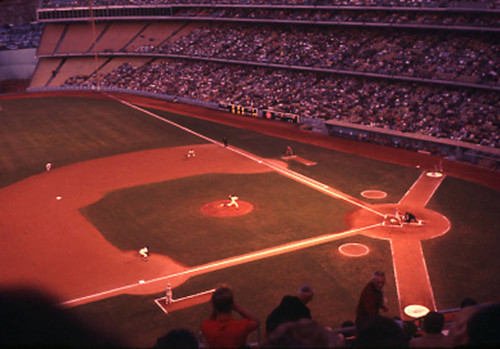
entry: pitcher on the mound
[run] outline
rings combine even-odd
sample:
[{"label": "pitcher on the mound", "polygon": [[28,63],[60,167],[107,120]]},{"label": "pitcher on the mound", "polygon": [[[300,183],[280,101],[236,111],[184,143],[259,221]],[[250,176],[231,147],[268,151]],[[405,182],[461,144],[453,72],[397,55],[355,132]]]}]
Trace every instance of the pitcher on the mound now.
[{"label": "pitcher on the mound", "polygon": [[239,210],[239,205],[237,201],[239,200],[239,197],[233,194],[234,195],[230,195],[229,198],[230,202],[228,203],[223,203],[222,202],[221,207],[224,206],[228,207],[235,206],[236,209]]}]

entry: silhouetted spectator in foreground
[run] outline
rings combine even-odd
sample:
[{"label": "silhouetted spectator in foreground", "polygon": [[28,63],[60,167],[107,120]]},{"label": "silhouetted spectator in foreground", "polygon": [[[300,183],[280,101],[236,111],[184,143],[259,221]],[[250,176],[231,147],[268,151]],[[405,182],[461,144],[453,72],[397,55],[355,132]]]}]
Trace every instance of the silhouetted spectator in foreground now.
[{"label": "silhouetted spectator in foreground", "polygon": [[37,291],[26,289],[11,289],[7,290],[0,290],[0,347],[23,347],[27,346],[44,347],[118,347],[122,345],[119,341],[106,333],[93,330],[69,314],[69,310],[61,309],[56,301],[48,296]]},{"label": "silhouetted spectator in foreground", "polygon": [[466,298],[461,302],[460,307],[462,309],[468,306],[474,306],[478,305],[478,303],[475,299],[471,298]]},{"label": "silhouetted spectator in foreground", "polygon": [[468,346],[469,345],[476,347],[498,347],[500,344],[500,303],[494,303],[496,304],[489,305],[482,308],[471,317],[468,323],[468,328],[467,330],[469,338]]},{"label": "silhouetted spectator in foreground", "polygon": [[356,330],[354,322],[350,320],[346,320],[341,324],[340,329],[341,330],[337,330],[337,332],[341,337],[343,340],[346,346],[350,347],[354,345],[355,341]]},{"label": "silhouetted spectator in foreground", "polygon": [[480,310],[487,305],[474,305],[475,300],[469,299],[470,300],[465,299],[461,305],[461,309],[456,316],[449,328],[448,336],[451,342],[452,346],[464,346],[469,343],[468,328],[468,324],[470,320],[476,312],[480,311]]},{"label": "silhouetted spectator in foreground", "polygon": [[269,336],[267,342],[262,346],[265,348],[325,348],[342,347],[343,343],[342,338],[337,334],[319,325],[316,321],[309,319],[301,319],[299,320],[286,322],[277,327]]},{"label": "silhouetted spectator in foreground", "polygon": [[443,314],[437,312],[431,311],[424,317],[423,322],[424,335],[421,337],[411,339],[409,345],[411,347],[432,348],[439,347],[444,348],[451,347],[451,342],[448,337],[443,334],[442,332],[444,325],[445,319]]},{"label": "silhouetted spectator in foreground", "polygon": [[407,346],[406,337],[402,329],[394,320],[381,316],[374,316],[367,320],[357,334],[355,347],[361,348],[374,347],[386,348],[403,347]]},{"label": "silhouetted spectator in foreground", "polygon": [[[213,311],[211,317],[203,322],[201,326],[202,333],[207,343],[209,348],[235,348],[245,346],[248,334],[256,330],[260,324],[257,318],[234,302],[232,290],[227,287],[219,287],[213,294],[211,300]],[[232,316],[232,310],[240,314],[243,319],[235,320]]]},{"label": "silhouetted spectator in foreground", "polygon": [[266,321],[266,334],[270,333],[283,323],[291,321],[296,321],[303,318],[312,319],[311,312],[307,305],[313,298],[314,294],[314,290],[309,285],[303,285],[297,292],[297,296],[285,295],[282,299],[281,304],[271,312]]},{"label": "silhouetted spectator in foreground", "polygon": [[180,328],[178,329],[174,329],[170,331],[165,335],[157,339],[155,347],[158,348],[185,348],[187,349],[196,348],[200,347],[198,341],[195,335],[190,331],[186,329]]},{"label": "silhouetted spectator in foreground", "polygon": [[415,338],[418,332],[418,328],[414,322],[410,320],[406,321],[404,321],[402,322],[403,326],[403,331],[405,335],[406,341],[408,342],[413,338]]}]

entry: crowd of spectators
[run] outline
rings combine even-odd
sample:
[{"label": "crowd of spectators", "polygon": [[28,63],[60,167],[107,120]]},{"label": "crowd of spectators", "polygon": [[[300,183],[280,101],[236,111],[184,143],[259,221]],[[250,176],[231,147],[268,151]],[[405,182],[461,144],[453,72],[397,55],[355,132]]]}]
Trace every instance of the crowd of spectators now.
[{"label": "crowd of spectators", "polygon": [[[173,329],[157,340],[156,347],[183,348],[235,348],[252,347],[275,348],[336,348],[340,347],[369,348],[403,348],[407,347],[432,348],[449,348],[457,346],[480,345],[494,345],[500,343],[500,338],[497,334],[500,315],[500,303],[494,303],[478,305],[472,304],[465,307],[458,313],[455,320],[445,325],[445,316],[441,313],[432,310],[416,321],[404,321],[398,317],[390,318],[379,314],[379,308],[384,308],[385,298],[382,289],[385,283],[384,272],[375,272],[374,278],[364,287],[359,299],[356,323],[350,320],[344,321],[341,327],[333,329],[316,322],[307,304],[314,298],[314,289],[308,285],[301,286],[296,295],[285,295],[279,305],[267,315],[264,336],[256,342],[248,343],[248,335],[259,329],[260,321],[252,312],[243,308],[235,301],[233,291],[225,286],[217,288],[211,297],[212,315],[201,324],[201,336],[199,340],[188,330],[181,328]],[[365,309],[361,318],[359,309]]]},{"label": "crowd of spectators", "polygon": [[[500,107],[498,92],[463,88],[451,88],[422,84],[384,81],[322,73],[222,64],[202,61],[165,59],[138,66],[127,62],[111,72],[99,77],[101,87],[114,87],[174,96],[218,103],[232,104],[263,109],[271,108],[278,111],[293,113],[303,117],[333,119],[354,123],[474,143],[494,147],[500,147],[499,123]],[[65,82],[67,86],[91,87],[96,85],[96,76],[71,77]]]},{"label": "crowd of spectators", "polygon": [[[295,295],[285,295],[277,307],[268,311],[265,321],[265,331],[260,335],[261,320],[242,304],[248,303],[249,299],[244,299],[227,286],[218,287],[212,294],[210,302],[211,314],[199,324],[200,336],[183,327],[174,328],[158,338],[154,347],[169,348],[305,348],[365,347],[390,348],[419,347],[493,347],[500,344],[498,333],[500,324],[500,302],[479,304],[471,298],[466,298],[451,322],[446,324],[442,313],[430,311],[423,318],[404,321],[398,317],[391,318],[380,314],[377,309],[387,303],[382,289],[386,278],[374,277],[385,273],[378,271],[360,292],[357,309],[366,308],[363,317],[356,310],[356,321],[346,320],[340,327],[322,324],[315,320],[315,315],[308,306],[313,300],[321,304],[321,299],[315,300],[315,289],[309,285],[302,285]],[[15,288],[0,290],[0,324],[0,347],[123,347],[127,344],[120,337],[104,328],[96,328],[63,309],[53,297],[29,288]],[[258,333],[255,339],[249,344],[249,334]],[[423,322],[421,329],[416,325]]]},{"label": "crowd of spectators", "polygon": [[[215,21],[208,25],[196,26],[186,33],[158,46],[150,44],[134,48],[134,52],[159,55],[148,64],[137,66],[127,63],[98,79],[101,87],[116,87],[217,103],[231,104],[296,114],[302,117],[332,119],[500,148],[498,94],[495,90],[464,88],[426,83],[398,82],[392,79],[380,80],[360,74],[374,74],[389,77],[435,80],[495,87],[500,86],[500,44],[495,32],[427,30],[276,24],[228,23]],[[351,21],[434,24],[441,21],[445,25],[480,25],[499,26],[496,14],[473,15],[462,12],[450,15],[418,11],[327,11],[257,8],[196,8],[182,8],[185,16],[210,15],[214,17],[267,16],[273,19],[347,20]],[[413,6],[435,7],[452,5],[451,1],[419,0],[408,1],[390,0],[329,1],[193,0],[126,0],[114,0],[114,5],[171,4],[251,4],[386,6]],[[66,85],[88,87],[96,85],[96,76],[73,76],[66,81]],[[80,1],[46,0],[43,6],[76,6]],[[243,64],[225,64],[209,62],[213,59],[238,61]],[[492,8],[495,1],[480,1],[475,3]],[[163,58],[164,55],[177,56],[181,59]],[[94,0],[94,6],[105,4]],[[324,70],[328,72],[314,72],[310,70]],[[273,68],[261,67],[273,64]]]},{"label": "crowd of spectators", "polygon": [[[451,7],[458,3],[464,3],[470,6],[470,2],[465,1],[447,0],[114,0],[110,1],[106,0],[93,0],[94,6],[109,6],[144,5],[167,4],[215,4],[254,5],[290,5],[345,6],[374,6],[397,7],[430,7],[434,8],[441,7]],[[88,6],[88,1],[84,0],[42,0],[42,8],[69,7]],[[475,6],[487,8],[496,8],[498,5],[495,0],[474,0]]]},{"label": "crowd of spectators", "polygon": [[[178,7],[172,7],[170,15],[174,17],[185,17],[219,19],[239,19],[272,21],[276,20],[297,22],[298,21],[319,23],[361,25],[373,24],[379,26],[384,24],[393,26],[402,25],[424,26],[459,27],[463,30],[469,30],[475,28],[488,29],[500,27],[500,18],[497,13],[489,11],[471,11],[449,12],[410,9],[406,10],[400,8],[396,11],[389,8],[364,10],[329,7],[319,9],[315,8],[293,7],[286,8],[280,7],[275,8],[265,7],[235,7],[193,6],[186,5]],[[161,16],[166,15],[162,11]]]},{"label": "crowd of spectators", "polygon": [[0,28],[0,50],[13,50],[29,48],[34,48],[38,47],[42,33],[43,29],[43,24],[35,23],[36,22],[27,24],[19,25],[6,25]]},{"label": "crowd of spectators", "polygon": [[192,56],[233,59],[257,62],[324,68],[420,78],[448,80],[485,84],[500,85],[499,75],[500,71],[500,43],[496,38],[496,34],[476,33],[446,33],[431,31],[407,31],[383,29],[372,29],[307,26],[263,25],[237,24],[233,23],[198,27],[179,39],[157,48],[159,53],[178,54]]},{"label": "crowd of spectators", "polygon": [[194,17],[252,19],[300,21],[325,22],[337,23],[364,24],[398,24],[422,26],[428,25],[450,27],[448,26],[469,27],[496,28],[500,27],[500,17],[495,13],[479,12],[465,12],[455,13],[408,11],[374,10],[369,11],[328,9],[309,9],[291,8],[287,9],[279,8],[275,9],[265,8],[243,8],[233,7],[229,8],[205,7],[174,8],[173,16]]},{"label": "crowd of spectators", "polygon": [[[259,319],[235,302],[232,289],[220,286],[212,295],[211,303],[213,311],[211,316],[202,323],[200,341],[191,331],[181,328],[173,329],[157,340],[156,347],[175,348],[240,348],[247,347],[280,348],[401,348],[409,347],[430,348],[449,348],[459,346],[481,345],[491,346],[500,344],[498,333],[500,314],[500,303],[477,305],[471,305],[459,312],[455,321],[445,327],[445,318],[443,314],[435,311],[430,311],[422,319],[423,325],[420,330],[413,321],[402,321],[399,317],[391,318],[375,313],[364,317],[360,325],[349,320],[343,323],[349,326],[332,329],[317,322],[307,305],[314,297],[314,291],[309,285],[305,285],[298,291],[297,296],[285,295],[280,304],[267,316],[265,336],[257,342],[249,343],[247,337],[259,327]],[[374,307],[374,303],[367,304],[363,299],[366,286],[360,297],[359,304]],[[459,332],[450,331],[458,321],[461,327]],[[305,299],[301,291],[305,287],[308,291]],[[366,287],[372,287],[370,282]],[[240,315],[234,317],[235,313]],[[273,326],[269,327],[270,322]]]}]

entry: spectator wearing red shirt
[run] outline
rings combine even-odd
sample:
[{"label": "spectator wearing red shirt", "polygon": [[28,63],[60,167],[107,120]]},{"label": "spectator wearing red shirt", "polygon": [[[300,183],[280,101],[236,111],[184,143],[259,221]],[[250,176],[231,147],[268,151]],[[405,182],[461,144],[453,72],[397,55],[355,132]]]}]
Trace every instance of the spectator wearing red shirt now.
[{"label": "spectator wearing red shirt", "polygon": [[[213,311],[211,317],[204,321],[201,326],[201,331],[209,348],[236,348],[244,346],[246,343],[248,334],[256,330],[259,326],[259,321],[249,312],[242,308],[234,302],[232,290],[227,287],[219,287],[213,294],[211,300]],[[234,319],[232,315],[232,309],[243,317],[238,320]]]}]

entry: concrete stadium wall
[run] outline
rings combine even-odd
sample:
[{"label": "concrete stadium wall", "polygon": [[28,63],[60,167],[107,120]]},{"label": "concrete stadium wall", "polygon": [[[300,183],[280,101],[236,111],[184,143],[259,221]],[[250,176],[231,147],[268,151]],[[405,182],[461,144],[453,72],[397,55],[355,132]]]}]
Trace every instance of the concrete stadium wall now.
[{"label": "concrete stadium wall", "polygon": [[35,71],[37,61],[35,48],[29,48],[31,49],[14,50],[0,51],[0,81],[3,80],[30,79]]}]

